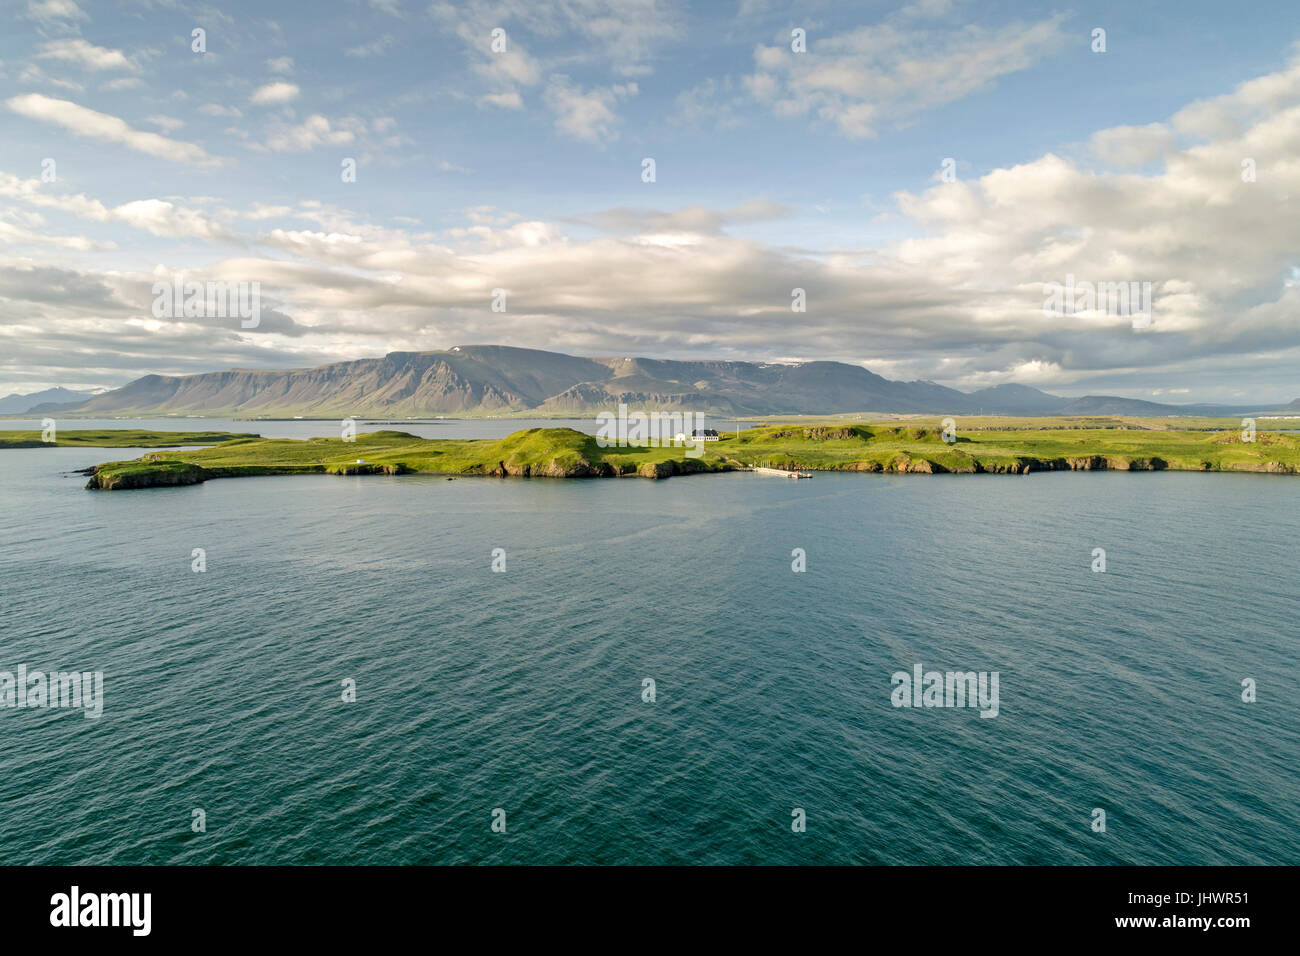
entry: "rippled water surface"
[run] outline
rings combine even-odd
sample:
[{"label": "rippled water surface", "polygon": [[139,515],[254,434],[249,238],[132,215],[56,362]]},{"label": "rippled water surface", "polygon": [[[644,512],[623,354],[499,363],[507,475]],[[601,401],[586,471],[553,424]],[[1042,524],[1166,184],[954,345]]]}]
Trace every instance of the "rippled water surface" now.
[{"label": "rippled water surface", "polygon": [[[572,481],[313,476],[223,480],[186,488],[93,494],[71,470],[140,451],[44,448],[0,452],[0,667],[103,670],[106,708],[98,721],[65,710],[0,710],[0,842],[10,863],[1300,863],[1300,682],[1297,677],[1299,480],[1253,475],[1054,473],[1021,477],[821,475],[800,483],[746,474],[651,480]],[[914,666],[1000,672],[1000,713],[891,707],[891,674]],[[1241,702],[1242,679],[1258,681],[1258,703]],[[791,809],[807,811],[807,833],[791,833]],[[1090,571],[1094,547],[1107,549],[1107,573]],[[807,573],[791,572],[792,549],[806,549]],[[507,833],[491,832],[493,808],[506,810]],[[207,833],[190,832],[193,809],[206,811]],[[1107,832],[1091,831],[1093,808],[1107,810]],[[192,549],[206,550],[207,572],[191,571]],[[357,702],[342,702],[343,680],[356,680]],[[505,549],[506,572],[491,571],[494,548]],[[645,677],[656,681],[657,700],[641,700]]]}]

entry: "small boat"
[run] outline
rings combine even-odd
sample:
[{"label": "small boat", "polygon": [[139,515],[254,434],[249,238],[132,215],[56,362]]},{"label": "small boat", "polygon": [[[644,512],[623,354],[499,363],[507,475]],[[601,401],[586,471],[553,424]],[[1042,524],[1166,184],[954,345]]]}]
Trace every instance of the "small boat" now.
[{"label": "small boat", "polygon": [[812,474],[808,472],[804,472],[763,467],[756,467],[753,469],[754,473],[796,479],[807,478],[811,478]]}]

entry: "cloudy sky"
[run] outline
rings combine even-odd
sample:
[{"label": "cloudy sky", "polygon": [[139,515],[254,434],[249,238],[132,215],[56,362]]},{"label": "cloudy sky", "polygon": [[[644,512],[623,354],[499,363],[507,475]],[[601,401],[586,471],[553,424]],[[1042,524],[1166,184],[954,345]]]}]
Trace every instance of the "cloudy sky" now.
[{"label": "cloudy sky", "polygon": [[[299,367],[399,351],[493,342],[592,355],[850,361],[892,378],[929,379],[964,389],[1016,381],[1070,396],[1101,392],[1168,401],[1289,400],[1300,396],[1300,23],[1291,2],[1237,5],[1189,0],[1071,4],[916,0],[912,4],[746,1],[689,5],[662,0],[255,0],[0,0],[0,392],[115,386],[142,375],[243,367]],[[187,281],[260,282],[264,317],[256,330],[233,318],[154,319],[152,283],[181,274]],[[1152,283],[1152,325],[1098,313],[1044,314],[1044,284],[1076,281]],[[792,312],[792,289],[805,289],[807,312]],[[492,311],[493,289],[506,289],[506,312]],[[806,50],[792,50],[792,30],[804,30]]]}]

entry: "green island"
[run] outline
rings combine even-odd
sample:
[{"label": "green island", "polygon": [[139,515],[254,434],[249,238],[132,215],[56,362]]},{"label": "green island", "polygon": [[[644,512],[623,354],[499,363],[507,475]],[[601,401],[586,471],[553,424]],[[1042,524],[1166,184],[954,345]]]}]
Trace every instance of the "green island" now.
[{"label": "green island", "polygon": [[55,432],[55,442],[42,441],[42,432],[38,430],[0,431],[0,448],[79,447],[121,447],[134,448],[151,447],[206,446],[235,439],[261,439],[256,433],[151,431],[125,429],[61,430]]},{"label": "green island", "polygon": [[[765,467],[785,470],[896,473],[1022,474],[1050,470],[1202,471],[1300,474],[1300,435],[1264,430],[1245,441],[1239,421],[1118,418],[957,419],[954,442],[945,441],[941,419],[921,418],[863,422],[822,421],[761,426],[705,442],[698,458],[681,445],[667,444],[644,447],[600,447],[595,437],[567,428],[530,428],[496,440],[425,439],[392,429],[359,435],[347,443],[340,438],[276,439],[215,433],[121,432],[61,432],[58,445],[169,447],[136,460],[104,463],[87,470],[88,488],[108,490],[194,484],[216,478],[317,473],[343,475],[431,473],[449,476],[588,478],[636,476],[654,478]],[[176,448],[201,436],[216,443],[206,447]],[[25,447],[2,438],[0,447]]]}]

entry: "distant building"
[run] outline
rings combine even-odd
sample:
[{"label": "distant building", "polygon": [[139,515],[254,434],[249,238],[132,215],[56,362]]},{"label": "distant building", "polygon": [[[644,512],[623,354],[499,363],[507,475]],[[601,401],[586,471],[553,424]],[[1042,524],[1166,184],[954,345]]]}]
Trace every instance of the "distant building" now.
[{"label": "distant building", "polygon": [[684,433],[679,433],[675,436],[675,440],[680,442],[691,441],[714,441],[721,440],[718,431],[713,429],[694,429],[689,437]]}]

